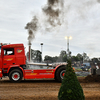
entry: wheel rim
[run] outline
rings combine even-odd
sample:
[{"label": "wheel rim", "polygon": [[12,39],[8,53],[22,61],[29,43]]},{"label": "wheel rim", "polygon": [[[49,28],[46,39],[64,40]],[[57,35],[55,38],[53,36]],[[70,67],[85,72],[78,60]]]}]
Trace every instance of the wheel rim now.
[{"label": "wheel rim", "polygon": [[65,70],[63,70],[60,72],[60,76],[62,80],[63,79],[65,72]]},{"label": "wheel rim", "polygon": [[16,72],[12,74],[12,79],[15,81],[19,80],[20,76],[21,75],[17,72]]}]

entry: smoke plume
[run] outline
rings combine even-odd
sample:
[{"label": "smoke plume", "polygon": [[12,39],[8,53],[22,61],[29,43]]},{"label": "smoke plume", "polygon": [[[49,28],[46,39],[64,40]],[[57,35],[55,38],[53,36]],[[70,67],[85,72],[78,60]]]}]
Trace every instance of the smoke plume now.
[{"label": "smoke plume", "polygon": [[52,31],[54,28],[57,32],[57,26],[61,26],[62,24],[62,27],[66,29],[69,26],[67,25],[71,25],[71,23],[75,23],[75,21],[80,20],[84,20],[87,16],[88,12],[91,8],[93,6],[97,3],[100,3],[100,0],[81,0],[83,1],[79,0],[47,0],[47,2],[42,9],[42,13],[37,19],[37,16],[34,16],[32,20],[30,21],[32,22],[27,23],[26,27],[24,28],[28,30],[28,35],[29,33],[28,39],[30,43],[35,37],[36,32],[40,30],[42,32],[40,33],[44,33],[42,31],[46,32],[48,31]]},{"label": "smoke plume", "polygon": [[100,0],[97,0],[98,3],[100,3]]},{"label": "smoke plume", "polygon": [[42,8],[43,13],[44,12],[46,19],[47,22],[49,23],[50,27],[55,27],[62,24],[61,16],[63,7],[63,0],[48,0],[46,6],[45,4],[44,8]]},{"label": "smoke plume", "polygon": [[31,22],[30,22],[26,24],[25,29],[29,30],[28,31],[29,36],[28,37],[29,43],[31,43],[31,41],[35,38],[35,34],[38,28],[38,20],[36,16],[34,16]]}]

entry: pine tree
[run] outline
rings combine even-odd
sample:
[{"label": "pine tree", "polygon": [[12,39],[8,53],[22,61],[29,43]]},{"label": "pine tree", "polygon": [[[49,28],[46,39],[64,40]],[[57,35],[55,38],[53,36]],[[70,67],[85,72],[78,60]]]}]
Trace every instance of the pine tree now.
[{"label": "pine tree", "polygon": [[63,81],[62,80],[62,84],[59,91],[58,96],[58,100],[85,100],[85,98],[82,87],[81,86],[73,69],[71,66],[71,60],[68,60],[67,63],[68,63],[66,67],[66,70]]}]

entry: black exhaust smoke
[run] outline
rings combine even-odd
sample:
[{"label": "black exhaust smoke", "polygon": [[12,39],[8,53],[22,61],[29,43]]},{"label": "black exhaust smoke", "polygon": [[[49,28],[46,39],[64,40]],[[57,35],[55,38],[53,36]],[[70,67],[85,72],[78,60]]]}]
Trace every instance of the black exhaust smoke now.
[{"label": "black exhaust smoke", "polygon": [[28,38],[29,52],[29,63],[31,60],[31,47],[32,41],[35,37],[35,34],[38,28],[38,20],[36,16],[34,16],[31,22],[27,23],[26,27],[24,28],[28,30],[28,34],[29,34]]}]

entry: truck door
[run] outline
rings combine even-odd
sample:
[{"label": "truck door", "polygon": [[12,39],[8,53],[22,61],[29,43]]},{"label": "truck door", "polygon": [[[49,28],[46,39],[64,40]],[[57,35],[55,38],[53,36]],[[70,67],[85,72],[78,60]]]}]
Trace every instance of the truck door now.
[{"label": "truck door", "polygon": [[14,65],[15,63],[15,55],[14,48],[4,48],[3,51],[4,52],[3,57],[3,68],[5,69],[9,67],[9,65]]}]

